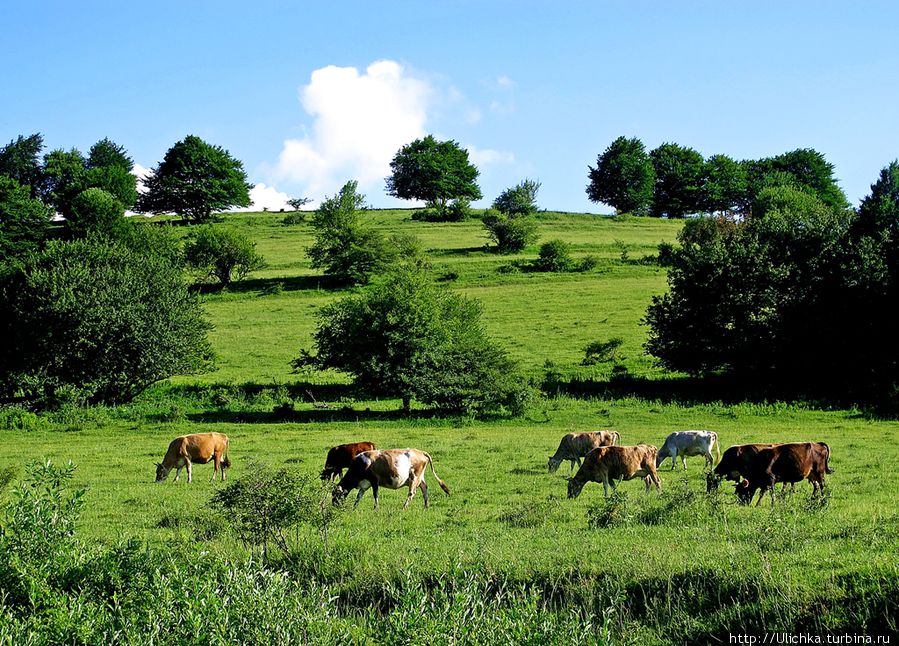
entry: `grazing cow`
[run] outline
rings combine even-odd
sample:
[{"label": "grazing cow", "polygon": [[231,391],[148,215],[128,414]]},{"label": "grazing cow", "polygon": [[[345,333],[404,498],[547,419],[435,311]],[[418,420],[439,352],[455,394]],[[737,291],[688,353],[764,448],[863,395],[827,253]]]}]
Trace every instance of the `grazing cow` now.
[{"label": "grazing cow", "polygon": [[225,469],[231,466],[228,455],[229,439],[227,435],[215,432],[210,432],[181,436],[176,438],[170,443],[162,463],[156,463],[156,482],[160,482],[166,479],[169,473],[173,468],[177,469],[174,481],[177,482],[180,476],[181,469],[186,466],[188,477],[188,483],[192,482],[192,463],[204,464],[213,461],[214,465],[212,480],[216,480],[216,471],[221,472],[221,480],[225,481]]},{"label": "grazing cow", "polygon": [[354,505],[355,509],[368,487],[373,490],[374,508],[378,509],[379,495],[379,488],[398,489],[407,485],[410,490],[402,509],[408,508],[417,487],[421,489],[425,509],[429,506],[428,488],[424,478],[426,467],[430,465],[432,473],[445,493],[449,495],[450,491],[448,487],[436,474],[431,457],[428,453],[411,448],[403,449],[375,450],[363,452],[355,457],[333,493],[333,500],[335,504],[341,500],[354,488],[358,487],[359,491]]},{"label": "grazing cow", "polygon": [[330,449],[327,455],[324,469],[320,476],[322,480],[332,480],[336,477],[341,477],[344,469],[349,467],[353,459],[360,453],[377,449],[376,445],[371,442],[357,442],[355,443],[341,444]]},{"label": "grazing cow", "polygon": [[658,469],[664,460],[670,457],[672,464],[672,470],[676,469],[677,457],[681,458],[684,470],[686,470],[686,457],[701,455],[705,457],[705,466],[709,468],[714,466],[715,462],[712,456],[713,447],[719,461],[721,457],[717,434],[710,431],[691,430],[674,432],[667,437],[657,456],[656,465]]},{"label": "grazing cow", "polygon": [[615,480],[630,480],[636,477],[644,478],[647,493],[653,482],[659,491],[661,491],[661,483],[655,467],[657,454],[657,447],[650,445],[641,444],[636,446],[622,446],[600,447],[593,450],[586,456],[584,462],[574,477],[568,478],[568,498],[576,498],[586,483],[590,481],[603,483],[605,497],[608,497],[608,490],[610,483],[614,493],[616,489]]},{"label": "grazing cow", "polygon": [[749,504],[757,490],[762,489],[756,505],[760,505],[766,490],[770,490],[772,503],[774,504],[774,486],[777,482],[794,483],[807,479],[813,484],[813,496],[817,495],[819,491],[823,493],[825,474],[833,473],[829,466],[830,449],[827,444],[821,442],[784,444],[760,449],[748,462],[745,469],[745,478],[735,485],[735,491],[741,503]]},{"label": "grazing cow", "polygon": [[707,478],[707,488],[709,492],[717,488],[719,482],[723,478],[737,482],[744,476],[749,463],[760,450],[779,445],[770,443],[766,444],[754,444],[734,445],[725,450],[714,470]]},{"label": "grazing cow", "polygon": [[582,463],[582,459],[595,448],[620,444],[620,436],[618,432],[605,430],[591,432],[575,432],[569,433],[563,437],[554,455],[550,456],[548,463],[548,469],[550,473],[556,472],[563,460],[570,460],[570,471],[574,470],[575,462],[579,468]]}]

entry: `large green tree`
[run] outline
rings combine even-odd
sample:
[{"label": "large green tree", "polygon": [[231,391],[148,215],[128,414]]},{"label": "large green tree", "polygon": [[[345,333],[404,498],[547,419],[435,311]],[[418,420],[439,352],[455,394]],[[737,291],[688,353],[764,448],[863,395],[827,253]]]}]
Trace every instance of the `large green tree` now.
[{"label": "large green tree", "polygon": [[251,204],[249,193],[250,187],[242,163],[221,147],[208,144],[198,137],[191,135],[169,148],[163,160],[144,182],[146,191],[137,202],[137,211],[145,213],[177,213],[194,222],[207,222],[214,213],[236,206],[245,207]]},{"label": "large green tree", "polygon": [[468,151],[452,140],[438,141],[431,135],[403,146],[395,155],[390,165],[392,174],[386,179],[387,194],[403,199],[413,199],[426,201],[441,213],[446,211],[448,202],[452,200],[475,200],[483,197],[476,181],[480,171],[469,161]]},{"label": "large green tree", "polygon": [[518,413],[524,404],[527,391],[518,377],[515,366],[504,351],[488,338],[480,321],[481,309],[477,302],[437,285],[426,270],[406,265],[380,279],[364,291],[343,298],[323,308],[314,335],[316,355],[304,351],[294,366],[339,370],[352,375],[355,384],[368,395],[400,397],[407,411],[413,399],[448,409],[486,412],[503,409]]},{"label": "large green tree", "polygon": [[36,250],[47,236],[50,224],[50,211],[40,200],[33,198],[28,187],[22,185],[14,179],[0,175],[0,262]]},{"label": "large green tree", "polygon": [[701,211],[703,198],[702,192],[705,163],[703,156],[694,149],[673,143],[664,143],[650,153],[655,175],[651,213],[655,216],[667,216],[671,218],[681,218],[685,215]]},{"label": "large green tree", "polygon": [[40,155],[43,148],[43,136],[37,133],[26,137],[21,135],[2,148],[0,148],[0,174],[16,180],[20,185],[29,187],[32,197],[39,197],[43,181],[43,176],[40,159]]},{"label": "large green tree", "polygon": [[747,189],[746,169],[739,162],[725,155],[719,154],[710,157],[705,161],[700,201],[702,206],[701,210],[714,213],[729,213],[737,211]]},{"label": "large green tree", "polygon": [[190,293],[181,269],[163,256],[131,250],[123,245],[106,241],[79,240],[49,243],[42,252],[31,254],[0,275],[0,339],[0,397],[21,396],[48,406],[64,401],[87,403],[117,403],[130,400],[154,382],[176,374],[193,372],[204,367],[211,351],[205,335],[209,327],[196,296]]},{"label": "large green tree", "polygon": [[597,159],[596,168],[589,167],[589,183],[587,187],[588,198],[594,202],[602,202],[615,208],[617,212],[642,214],[648,211],[651,202],[655,175],[652,163],[642,142],[637,138],[626,138],[622,136],[616,139]]}]

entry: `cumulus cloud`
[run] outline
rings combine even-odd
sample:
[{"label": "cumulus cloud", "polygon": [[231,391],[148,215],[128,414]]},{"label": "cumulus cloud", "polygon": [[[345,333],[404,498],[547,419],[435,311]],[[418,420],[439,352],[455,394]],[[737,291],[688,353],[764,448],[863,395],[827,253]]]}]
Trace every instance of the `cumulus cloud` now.
[{"label": "cumulus cloud", "polygon": [[470,161],[477,166],[501,163],[506,164],[515,162],[515,157],[513,153],[505,151],[500,151],[492,149],[479,149],[474,146],[468,145],[467,149]]},{"label": "cumulus cloud", "polygon": [[497,85],[502,88],[510,88],[516,85],[515,81],[509,77],[505,75],[500,75],[496,80]]},{"label": "cumulus cloud", "polygon": [[401,146],[425,135],[428,110],[435,92],[429,82],[413,76],[399,63],[387,59],[370,64],[362,73],[355,67],[328,66],[314,71],[308,84],[301,88],[300,98],[303,108],[314,120],[306,137],[285,140],[273,173],[274,179],[304,185],[304,194],[319,200],[323,195],[335,193],[348,179],[356,179],[362,189],[381,183],[389,173],[389,162]]},{"label": "cumulus cloud", "polygon": [[275,187],[267,185],[263,183],[258,183],[250,189],[249,193],[252,203],[248,210],[257,211],[261,211],[267,209],[271,211],[279,211],[281,208],[286,210],[291,208],[286,202],[291,199],[288,194],[278,191]]},{"label": "cumulus cloud", "polygon": [[146,189],[144,183],[146,179],[153,171],[139,164],[135,163],[130,171],[137,179],[137,191],[140,193],[145,193]]}]

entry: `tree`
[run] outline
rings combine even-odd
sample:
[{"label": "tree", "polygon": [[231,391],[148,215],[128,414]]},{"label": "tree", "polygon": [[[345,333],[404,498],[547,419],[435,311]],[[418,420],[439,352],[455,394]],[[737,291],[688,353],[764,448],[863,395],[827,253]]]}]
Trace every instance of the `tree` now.
[{"label": "tree", "polygon": [[311,198],[303,197],[301,198],[294,198],[287,200],[287,204],[295,211],[299,211],[305,205],[312,201]]},{"label": "tree", "polygon": [[118,231],[124,224],[124,206],[111,193],[99,188],[89,188],[78,194],[72,201],[66,223],[68,230],[76,237],[86,237],[90,235],[115,236]]},{"label": "tree", "polygon": [[653,184],[655,178],[653,166],[642,142],[636,138],[629,139],[622,136],[618,138],[598,157],[596,168],[589,167],[589,183],[587,187],[588,198],[594,202],[602,202],[612,206],[620,213],[636,213],[641,214],[647,211],[652,199]]},{"label": "tree", "polygon": [[33,198],[28,187],[20,185],[16,180],[5,176],[0,176],[0,263],[14,256],[22,256],[28,252],[37,250],[48,235],[50,224],[50,211],[37,199]]},{"label": "tree", "polygon": [[212,352],[205,335],[209,328],[196,297],[189,292],[180,269],[161,256],[135,252],[117,243],[78,240],[66,242],[53,242],[0,275],[0,297],[5,305],[0,312],[0,336],[6,341],[0,345],[0,397],[23,396],[48,407],[66,400],[78,403],[118,403],[128,401],[154,382],[176,374],[195,372],[205,367]]},{"label": "tree", "polygon": [[61,149],[54,150],[44,156],[43,172],[44,178],[43,201],[64,216],[68,215],[71,202],[81,191],[87,188],[85,178],[86,171],[85,160],[81,152],[74,148],[68,151]]},{"label": "tree", "polygon": [[885,231],[895,241],[899,241],[899,162],[894,161],[880,171],[878,180],[872,185],[870,194],[864,198],[859,206],[857,228],[860,233],[867,235],[874,235],[878,232]]},{"label": "tree", "polygon": [[43,148],[43,136],[37,133],[27,137],[19,136],[0,150],[0,174],[15,180],[22,186],[29,187],[32,199],[40,195],[43,182],[43,175],[40,160],[40,154]]},{"label": "tree", "polygon": [[134,165],[133,159],[127,153],[125,148],[106,138],[104,138],[93,145],[90,150],[86,162],[86,168],[89,170],[100,168],[107,168],[114,167],[122,169],[130,173]]},{"label": "tree", "polygon": [[194,222],[204,222],[209,220],[213,213],[237,206],[246,207],[251,204],[246,174],[241,163],[221,147],[208,144],[198,137],[191,135],[171,147],[167,152],[163,160],[143,183],[147,191],[139,197],[136,208],[139,212],[160,214],[175,212]]},{"label": "tree", "polygon": [[343,283],[362,284],[368,282],[371,276],[384,270],[398,258],[398,247],[361,220],[360,211],[365,206],[365,196],[357,192],[357,182],[352,180],[345,184],[337,194],[324,200],[313,216],[314,242],[307,250],[313,268],[322,268],[325,273]]},{"label": "tree", "polygon": [[537,181],[526,179],[514,187],[506,189],[493,201],[493,208],[507,215],[515,216],[530,215],[537,211],[536,196],[541,184]]},{"label": "tree", "polygon": [[740,163],[725,155],[714,155],[705,160],[700,201],[701,205],[701,210],[710,212],[729,213],[737,210],[747,190],[746,170]]},{"label": "tree", "polygon": [[203,225],[193,232],[185,247],[185,258],[188,265],[201,271],[205,277],[216,279],[224,288],[232,282],[242,280],[250,272],[266,266],[264,260],[255,250],[255,243],[235,229],[208,225]]},{"label": "tree", "polygon": [[397,396],[402,398],[404,410],[409,410],[413,399],[452,410],[482,412],[504,409],[520,414],[526,401],[527,390],[519,378],[515,366],[505,353],[488,338],[480,322],[481,309],[478,303],[436,285],[430,275],[419,267],[405,266],[383,277],[365,291],[341,299],[322,308],[313,337],[317,352],[314,356],[305,350],[293,364],[298,368],[336,369],[352,375],[355,385],[370,396]]},{"label": "tree", "polygon": [[445,214],[449,200],[476,200],[483,197],[476,181],[480,171],[469,162],[468,152],[453,140],[439,142],[431,134],[402,147],[395,155],[390,165],[392,174],[386,179],[387,193],[398,198],[423,200],[434,206],[440,215]]},{"label": "tree", "polygon": [[702,211],[702,192],[705,163],[702,155],[693,149],[672,143],[664,143],[650,153],[655,175],[651,213],[655,216],[666,215],[670,218],[681,218],[687,214]]},{"label": "tree", "polygon": [[822,153],[812,149],[798,149],[774,157],[771,161],[771,166],[774,171],[786,172],[794,178],[799,187],[816,196],[819,200],[832,209],[844,209],[849,206],[849,202],[833,175],[834,171],[834,165],[828,162]]}]

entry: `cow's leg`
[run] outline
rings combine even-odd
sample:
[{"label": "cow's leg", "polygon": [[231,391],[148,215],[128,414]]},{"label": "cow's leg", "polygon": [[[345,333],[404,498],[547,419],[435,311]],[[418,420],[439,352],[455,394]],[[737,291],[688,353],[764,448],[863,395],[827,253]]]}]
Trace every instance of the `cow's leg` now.
[{"label": "cow's leg", "polygon": [[366,480],[362,480],[359,484],[359,491],[356,500],[354,504],[354,510],[358,506],[366,490],[371,487],[371,483]]},{"label": "cow's leg", "polygon": [[180,465],[176,467],[176,475],[173,482],[177,482],[179,480],[181,471],[184,465]]},{"label": "cow's leg", "polygon": [[683,468],[686,472],[687,469],[686,456],[686,454],[681,454],[681,459],[683,466]]},{"label": "cow's leg", "polygon": [[[604,495],[605,499],[609,497],[608,491],[609,487],[609,481],[607,476],[604,476],[603,479]],[[614,491],[614,483],[613,485],[613,493]]]},{"label": "cow's leg", "polygon": [[186,460],[186,468],[188,476],[188,483],[192,483],[192,464],[190,460]]},{"label": "cow's leg", "polygon": [[212,481],[215,482],[216,478],[216,471],[222,471],[222,480],[224,480],[224,475],[222,470],[220,457],[217,453],[213,455],[214,469],[213,467]]},{"label": "cow's leg", "polygon": [[422,479],[419,485],[422,495],[424,503],[424,508],[427,509],[429,505],[428,487],[424,479]]},{"label": "cow's leg", "polygon": [[414,496],[416,484],[414,477],[410,482],[409,487],[409,492],[407,498],[404,503],[403,507],[404,511],[410,504]]},{"label": "cow's leg", "polygon": [[379,506],[379,487],[377,482],[372,482],[371,485],[374,501],[374,509],[377,510]]}]

